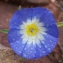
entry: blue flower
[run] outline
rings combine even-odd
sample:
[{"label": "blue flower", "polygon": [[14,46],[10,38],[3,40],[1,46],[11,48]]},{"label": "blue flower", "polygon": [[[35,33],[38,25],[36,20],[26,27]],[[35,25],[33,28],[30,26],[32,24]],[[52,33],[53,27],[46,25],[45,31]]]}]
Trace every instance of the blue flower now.
[{"label": "blue flower", "polygon": [[48,9],[40,7],[35,7],[37,8],[24,8],[20,10],[17,10],[14,14],[10,21],[10,27],[8,35],[8,41],[11,47],[16,53],[24,58],[29,59],[33,59],[43,57],[47,55],[53,50],[56,45],[58,41],[58,30],[54,17],[50,11]]}]

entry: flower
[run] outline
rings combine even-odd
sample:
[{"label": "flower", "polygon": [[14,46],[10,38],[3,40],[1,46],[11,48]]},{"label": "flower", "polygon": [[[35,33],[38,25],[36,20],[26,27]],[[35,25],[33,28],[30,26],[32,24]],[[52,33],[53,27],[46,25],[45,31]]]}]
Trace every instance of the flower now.
[{"label": "flower", "polygon": [[58,29],[56,25],[56,23],[54,17],[50,11],[48,9],[40,7],[35,7],[37,8],[24,8],[20,10],[17,10],[14,14],[10,21],[10,28],[8,34],[8,41],[12,49],[19,55],[27,59],[33,59],[43,57],[47,55],[53,50],[56,45],[58,41]]}]

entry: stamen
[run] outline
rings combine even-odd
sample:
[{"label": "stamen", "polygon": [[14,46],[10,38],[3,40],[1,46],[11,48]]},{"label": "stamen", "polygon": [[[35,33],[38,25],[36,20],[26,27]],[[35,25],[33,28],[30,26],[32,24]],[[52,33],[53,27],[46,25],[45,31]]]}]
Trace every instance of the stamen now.
[{"label": "stamen", "polygon": [[26,34],[32,36],[36,35],[36,34],[39,30],[39,29],[35,23],[33,23],[31,24],[26,26]]},{"label": "stamen", "polygon": [[34,30],[35,29],[31,28],[31,32],[34,32]]}]

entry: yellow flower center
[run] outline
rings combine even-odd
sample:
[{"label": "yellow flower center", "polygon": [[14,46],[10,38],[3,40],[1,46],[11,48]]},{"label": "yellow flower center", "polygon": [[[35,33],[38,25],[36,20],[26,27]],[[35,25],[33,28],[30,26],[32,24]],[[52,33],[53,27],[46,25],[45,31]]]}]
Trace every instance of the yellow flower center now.
[{"label": "yellow flower center", "polygon": [[39,29],[35,23],[33,23],[26,26],[26,34],[30,36],[32,36],[36,35],[36,34],[39,30]]}]

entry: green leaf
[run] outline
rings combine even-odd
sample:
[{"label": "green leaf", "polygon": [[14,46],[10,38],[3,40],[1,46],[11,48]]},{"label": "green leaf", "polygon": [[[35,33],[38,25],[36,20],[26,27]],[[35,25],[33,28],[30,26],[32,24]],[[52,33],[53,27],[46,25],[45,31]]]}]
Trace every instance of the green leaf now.
[{"label": "green leaf", "polygon": [[0,32],[7,34],[8,34],[8,29],[2,29],[4,30],[0,30]]},{"label": "green leaf", "polygon": [[57,25],[58,27],[62,27],[63,26],[63,22],[58,22]]},{"label": "green leaf", "polygon": [[21,8],[21,6],[19,6],[18,9],[19,11]]}]

